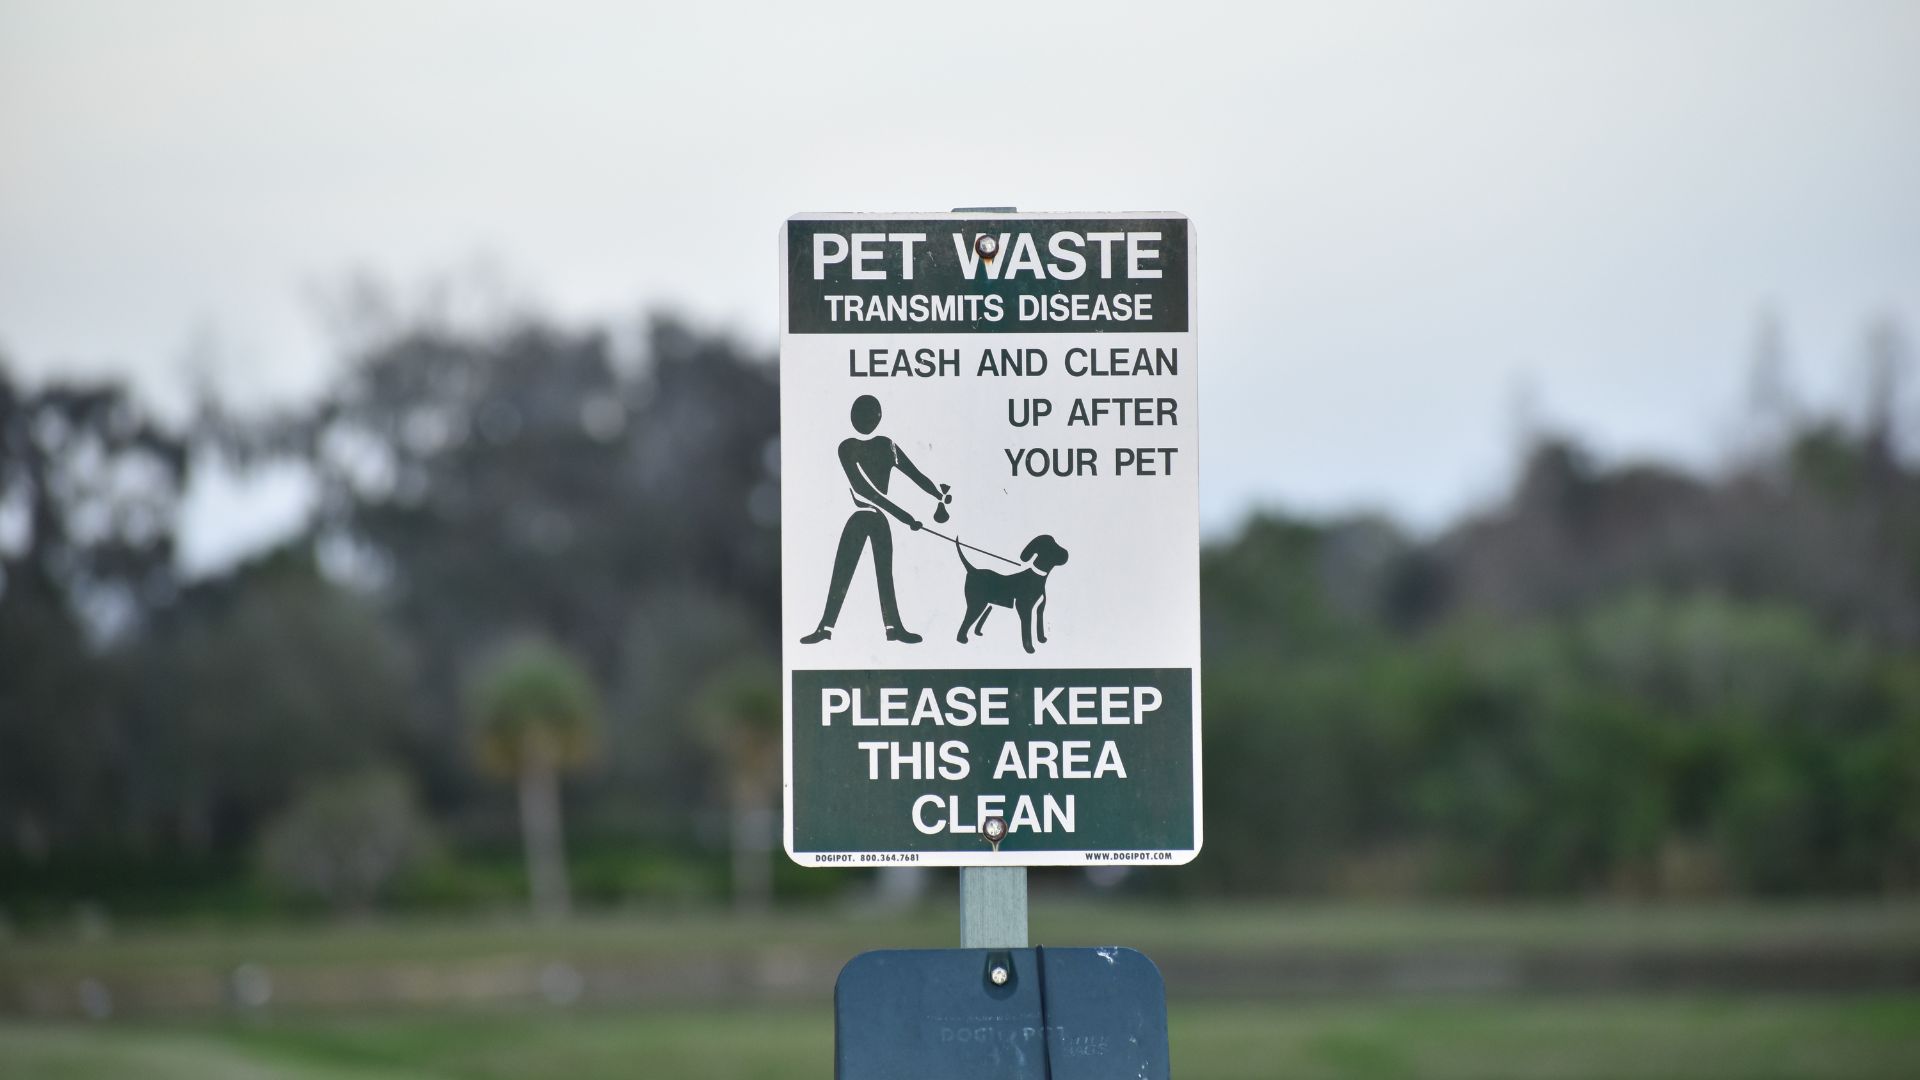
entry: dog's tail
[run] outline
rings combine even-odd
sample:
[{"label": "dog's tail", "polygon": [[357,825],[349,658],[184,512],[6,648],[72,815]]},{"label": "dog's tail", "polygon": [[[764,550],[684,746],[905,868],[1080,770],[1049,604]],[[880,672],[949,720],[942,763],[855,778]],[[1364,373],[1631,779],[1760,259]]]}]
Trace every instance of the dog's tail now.
[{"label": "dog's tail", "polygon": [[976,568],[967,560],[964,549],[956,535],[954,542],[955,542],[956,551],[963,565],[969,572]]}]

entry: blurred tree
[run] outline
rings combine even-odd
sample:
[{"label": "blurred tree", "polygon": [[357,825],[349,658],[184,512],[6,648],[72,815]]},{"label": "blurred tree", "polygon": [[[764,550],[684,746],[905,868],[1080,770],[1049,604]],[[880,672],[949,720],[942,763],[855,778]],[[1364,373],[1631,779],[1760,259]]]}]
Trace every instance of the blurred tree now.
[{"label": "blurred tree", "polygon": [[132,829],[171,824],[188,850],[209,851],[245,841],[264,817],[307,779],[395,760],[405,753],[411,712],[407,650],[364,599],[324,579],[305,550],[294,547],[270,553],[184,591],[143,638],[116,651],[113,658],[123,688],[119,707],[127,753],[143,765],[126,789]]},{"label": "blurred tree", "polygon": [[571,904],[564,844],[559,782],[561,773],[590,761],[597,749],[600,707],[589,675],[570,655],[545,642],[527,639],[506,646],[486,663],[469,696],[479,756],[487,770],[517,781],[521,822],[534,910],[541,919],[564,918]]},{"label": "blurred tree", "polygon": [[765,910],[771,899],[771,854],[775,845],[775,797],[780,781],[782,707],[779,666],[756,655],[724,668],[709,679],[696,700],[694,714],[704,742],[723,764],[729,793],[734,901],[741,910]]},{"label": "blurred tree", "polygon": [[341,911],[366,912],[406,873],[433,855],[436,845],[431,828],[422,815],[406,776],[388,768],[319,781],[310,785],[264,828],[258,856],[261,869],[276,886],[293,893],[315,899]]},{"label": "blurred tree", "polygon": [[64,842],[101,833],[113,823],[111,794],[118,765],[128,764],[116,751],[109,693],[79,623],[55,596],[20,587],[0,597],[0,815],[4,815],[4,844],[32,860],[44,859]]},{"label": "blurred tree", "polygon": [[[765,357],[663,318],[627,347],[614,335],[524,319],[465,330],[448,320],[389,318],[318,404],[254,427],[209,415],[231,449],[311,466],[322,493],[310,533],[284,549],[194,584],[177,581],[171,551],[189,447],[113,385],[24,388],[0,376],[0,847],[32,857],[0,868],[0,887],[96,841],[139,845],[157,866],[181,849],[230,854],[311,779],[402,761],[437,814],[456,816],[481,795],[467,747],[484,725],[474,659],[511,632],[531,630],[568,666],[565,715],[604,716],[604,739],[482,737],[488,761],[520,778],[530,876],[542,901],[565,892],[557,773],[588,746],[607,768],[568,786],[575,824],[705,838],[694,820],[724,774],[740,902],[764,895],[778,694],[770,660],[777,606],[776,367]],[[1537,437],[1508,496],[1431,539],[1367,516],[1312,520],[1260,514],[1205,547],[1202,574],[1208,722],[1209,856],[1153,887],[1475,892],[1853,891],[1920,887],[1920,477],[1901,378],[1905,341],[1888,325],[1870,335],[1865,407],[1829,415],[1768,389],[1785,378],[1763,369],[1753,401],[1774,426],[1723,473],[1600,460],[1569,438]]]},{"label": "blurred tree", "polygon": [[55,382],[34,390],[15,383],[0,357],[0,597],[47,597],[76,613],[95,636],[104,640],[133,630],[147,612],[171,599],[177,583],[173,559],[174,525],[189,466],[187,442],[146,414],[123,385],[111,382],[87,383]]},{"label": "blurred tree", "polygon": [[1827,417],[1790,404],[1768,344],[1762,344],[1761,386],[1750,402],[1756,427],[1782,433],[1749,450],[1739,468],[1723,476],[1701,478],[1658,463],[1605,467],[1570,439],[1547,437],[1533,445],[1514,490],[1504,502],[1458,524],[1432,547],[1451,609],[1511,617],[1566,615],[1636,588],[1719,591],[1740,599],[1798,604],[1830,626],[1859,628],[1893,645],[1920,646],[1920,472],[1901,450],[1914,442],[1901,425],[1913,422],[1900,388],[1907,348],[1898,327],[1883,320],[1868,334],[1862,408]]},{"label": "blurred tree", "polygon": [[185,442],[146,414],[123,386],[115,383],[56,382],[32,389],[14,381],[4,358],[0,358],[0,824],[13,848],[42,856],[63,839],[103,832],[117,822],[115,793],[142,763],[129,755],[112,715],[111,687],[95,655],[101,645],[135,636],[154,609],[169,602],[177,586],[173,564],[174,523],[189,467]]},{"label": "blurred tree", "polygon": [[[460,674],[490,642],[528,627],[562,646],[613,689],[609,769],[600,784],[629,798],[650,796],[669,814],[695,802],[681,786],[699,775],[693,742],[661,740],[633,729],[669,730],[684,717],[703,670],[632,645],[656,637],[656,600],[679,603],[703,624],[733,612],[756,648],[770,644],[777,611],[777,479],[771,470],[778,409],[774,365],[727,340],[662,317],[651,322],[637,356],[624,357],[604,331],[575,332],[539,322],[463,331],[430,321],[414,326],[390,322],[319,405],[253,434],[256,453],[286,453],[313,462],[322,484],[314,538],[331,572],[369,586],[416,649],[429,799],[445,807],[469,796],[469,774],[458,755]],[[685,756],[663,761],[649,748]]]},{"label": "blurred tree", "polygon": [[609,723],[605,766],[588,788],[604,819],[614,817],[621,828],[641,831],[651,839],[678,843],[690,836],[707,842],[717,834],[703,819],[708,807],[728,813],[725,766],[698,721],[697,703],[704,688],[720,671],[737,665],[742,656],[767,655],[769,647],[764,617],[740,603],[719,598],[696,580],[653,586],[637,597],[608,694]]}]

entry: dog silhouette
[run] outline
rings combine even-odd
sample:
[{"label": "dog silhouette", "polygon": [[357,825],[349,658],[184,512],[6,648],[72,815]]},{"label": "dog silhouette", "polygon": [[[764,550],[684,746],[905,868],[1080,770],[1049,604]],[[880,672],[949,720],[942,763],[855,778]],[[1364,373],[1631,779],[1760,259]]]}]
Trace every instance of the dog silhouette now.
[{"label": "dog silhouette", "polygon": [[956,551],[966,571],[964,590],[967,607],[957,637],[960,644],[968,643],[970,634],[979,635],[993,606],[1009,607],[1020,615],[1022,642],[1026,652],[1033,653],[1035,640],[1046,643],[1044,611],[1048,576],[1052,570],[1067,562],[1069,554],[1051,535],[1043,534],[1033,538],[1022,551],[1023,569],[1009,575],[972,566],[956,536]]}]

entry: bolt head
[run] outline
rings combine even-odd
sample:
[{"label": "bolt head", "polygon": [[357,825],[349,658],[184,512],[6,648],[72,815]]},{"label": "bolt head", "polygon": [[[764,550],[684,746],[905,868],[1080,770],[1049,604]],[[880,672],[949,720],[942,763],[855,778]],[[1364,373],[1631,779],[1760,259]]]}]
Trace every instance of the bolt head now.
[{"label": "bolt head", "polygon": [[976,238],[975,244],[976,252],[983,257],[990,258],[997,254],[999,245],[996,237],[988,234],[979,234]]},{"label": "bolt head", "polygon": [[1003,818],[996,816],[987,818],[982,824],[982,830],[986,838],[991,842],[997,844],[1007,835],[1007,825]]},{"label": "bolt head", "polygon": [[990,969],[989,974],[990,981],[997,986],[1006,985],[1011,975],[1006,967],[997,964]]}]

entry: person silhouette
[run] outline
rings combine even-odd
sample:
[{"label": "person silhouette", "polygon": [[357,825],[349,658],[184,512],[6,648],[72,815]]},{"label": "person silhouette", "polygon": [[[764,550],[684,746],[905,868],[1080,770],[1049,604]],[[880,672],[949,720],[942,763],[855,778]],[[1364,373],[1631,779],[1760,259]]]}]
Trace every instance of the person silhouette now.
[{"label": "person silhouette", "polygon": [[924,525],[886,496],[892,473],[896,468],[936,500],[944,497],[938,486],[922,473],[890,437],[872,434],[882,419],[881,405],[873,395],[861,395],[851,406],[851,421],[857,433],[868,438],[847,438],[838,445],[838,458],[847,479],[855,507],[842,529],[825,606],[816,630],[800,639],[801,644],[814,644],[830,638],[864,547],[871,545],[886,640],[918,644],[923,638],[903,628],[893,583],[892,560],[893,548],[888,514],[918,532]]}]

